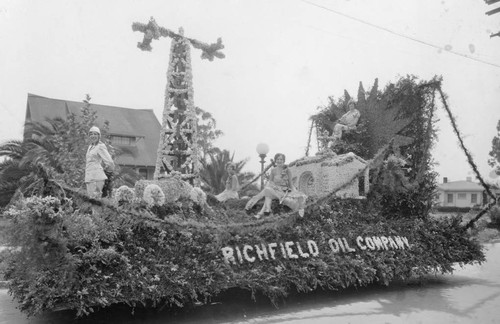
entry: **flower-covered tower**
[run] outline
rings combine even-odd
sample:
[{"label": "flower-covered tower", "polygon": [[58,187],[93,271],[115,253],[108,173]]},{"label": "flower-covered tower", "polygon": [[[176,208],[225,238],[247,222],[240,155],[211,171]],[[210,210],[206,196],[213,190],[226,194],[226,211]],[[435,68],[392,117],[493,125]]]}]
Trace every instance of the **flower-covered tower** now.
[{"label": "flower-covered tower", "polygon": [[[194,107],[191,63],[190,56],[190,47],[188,42],[184,37],[174,38],[171,45],[171,49],[167,74],[167,83],[165,91],[165,100],[162,118],[162,126],[159,143],[154,178],[157,180],[162,170],[169,172],[173,170],[181,172],[186,177],[193,176],[197,176],[199,168],[197,141],[197,120]],[[178,33],[182,36],[183,32],[181,28]]]},{"label": "flower-covered tower", "polygon": [[208,59],[212,61],[214,57],[223,58],[224,54],[219,51],[223,46],[220,37],[216,43],[209,45],[193,39],[185,37],[182,27],[177,34],[165,28],[158,26],[152,17],[148,24],[133,23],[132,30],[145,33],[143,41],[138,43],[139,49],[150,51],[152,39],[158,39],[162,36],[172,38],[172,41],[167,74],[167,81],[162,119],[162,126],[158,148],[154,179],[158,179],[162,172],[176,171],[181,173],[183,179],[192,182],[198,178],[200,166],[197,133],[197,117],[195,112],[190,50],[190,45],[202,50],[202,59]]}]

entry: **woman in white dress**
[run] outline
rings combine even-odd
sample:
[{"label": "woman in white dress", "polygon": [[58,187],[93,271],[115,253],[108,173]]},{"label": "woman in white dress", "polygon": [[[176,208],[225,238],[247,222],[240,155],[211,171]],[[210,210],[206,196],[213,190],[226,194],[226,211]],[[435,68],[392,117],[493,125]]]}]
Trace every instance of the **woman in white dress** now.
[{"label": "woman in white dress", "polygon": [[229,199],[239,199],[238,191],[239,189],[239,183],[238,178],[236,172],[236,165],[230,161],[226,166],[226,170],[228,174],[225,185],[225,190],[221,193],[216,196],[218,201],[223,202]]},{"label": "woman in white dress", "polygon": [[102,190],[107,177],[104,172],[104,170],[111,171],[114,169],[114,163],[111,156],[108,151],[105,144],[100,141],[101,134],[99,128],[95,126],[92,126],[89,131],[90,144],[87,150],[86,156],[85,179],[86,186],[88,195],[93,198],[100,198],[102,194]]},{"label": "woman in white dress", "polygon": [[245,208],[247,211],[252,208],[257,201],[264,197],[265,201],[263,207],[255,217],[258,219],[263,215],[268,215],[271,210],[271,204],[273,199],[277,199],[285,205],[298,212],[301,217],[304,215],[304,204],[307,196],[301,192],[298,191],[293,184],[291,171],[285,164],[285,155],[281,153],[277,153],[274,158],[275,167],[271,171],[269,179],[264,189],[258,194],[249,200]]}]

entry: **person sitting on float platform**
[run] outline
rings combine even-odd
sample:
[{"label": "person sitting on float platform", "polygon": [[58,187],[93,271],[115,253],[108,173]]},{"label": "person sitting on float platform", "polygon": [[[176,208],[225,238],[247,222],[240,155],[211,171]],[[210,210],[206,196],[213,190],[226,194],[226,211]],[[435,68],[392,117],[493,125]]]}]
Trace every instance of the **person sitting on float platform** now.
[{"label": "person sitting on float platform", "polygon": [[85,179],[86,186],[88,195],[92,198],[100,198],[102,194],[102,190],[107,177],[105,174],[104,170],[111,171],[114,169],[114,163],[107,149],[105,144],[100,141],[101,134],[99,128],[95,126],[90,128],[89,133],[90,144],[87,150],[86,156]]},{"label": "person sitting on float platform", "polygon": [[271,169],[270,176],[265,188],[258,194],[249,200],[245,207],[247,211],[253,207],[255,203],[264,197],[265,199],[263,207],[255,217],[258,219],[263,215],[268,215],[271,210],[271,204],[273,199],[278,199],[282,203],[294,210],[298,210],[301,217],[304,215],[304,206],[306,195],[296,190],[293,184],[291,171],[285,164],[285,155],[281,153],[275,154],[274,161],[275,167]]},{"label": "person sitting on float platform", "polygon": [[333,133],[332,135],[333,139],[330,146],[340,139],[341,139],[344,131],[349,130],[355,129],[360,117],[360,112],[356,108],[355,104],[351,99],[348,103],[348,110],[345,114],[341,116],[333,127]]},{"label": "person sitting on float platform", "polygon": [[228,174],[225,184],[225,190],[221,193],[215,196],[218,201],[223,202],[229,199],[239,199],[238,191],[239,189],[239,183],[238,178],[236,172],[236,165],[230,161],[226,166],[226,170]]}]

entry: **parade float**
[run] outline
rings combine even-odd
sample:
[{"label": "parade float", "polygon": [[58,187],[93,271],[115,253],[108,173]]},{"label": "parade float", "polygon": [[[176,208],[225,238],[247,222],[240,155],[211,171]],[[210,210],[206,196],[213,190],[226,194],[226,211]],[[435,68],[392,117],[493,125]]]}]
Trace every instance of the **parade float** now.
[{"label": "parade float", "polygon": [[[433,127],[436,95],[440,95],[473,170],[478,172],[461,139],[442,92],[439,77],[425,83],[408,76],[380,91],[376,82],[367,94],[360,84],[356,105],[361,116],[357,125],[332,144],[329,125],[345,113],[349,94],[325,107],[312,116],[308,147],[304,157],[290,163],[297,187],[308,195],[304,217],[274,200],[272,214],[259,220],[252,217],[258,206],[247,212],[243,209],[246,199],[219,203],[199,188],[200,153],[196,145],[197,121],[194,112],[190,47],[201,49],[203,59],[223,58],[221,41],[209,45],[161,27],[152,20],[147,24],[134,24],[132,29],[145,33],[140,49],[151,50],[151,40],[163,37],[173,38],[168,70],[164,112],[154,180],[137,182],[134,188],[116,187],[113,199],[91,199],[85,193],[51,179],[45,179],[47,189],[41,194],[17,199],[3,215],[11,221],[12,244],[21,247],[13,255],[7,274],[10,292],[19,304],[20,309],[30,315],[62,309],[72,309],[80,316],[117,304],[126,304],[132,307],[178,307],[217,300],[221,294],[241,290],[250,292],[249,298],[265,298],[277,305],[290,294],[321,289],[332,291],[375,284],[389,285],[394,280],[404,281],[436,273],[452,273],[455,266],[483,262],[484,256],[481,245],[471,237],[469,228],[491,205],[486,206],[471,223],[463,224],[459,217],[437,219],[430,217],[435,181],[430,153],[435,134]],[[311,138],[315,131],[319,153],[310,156]]]}]

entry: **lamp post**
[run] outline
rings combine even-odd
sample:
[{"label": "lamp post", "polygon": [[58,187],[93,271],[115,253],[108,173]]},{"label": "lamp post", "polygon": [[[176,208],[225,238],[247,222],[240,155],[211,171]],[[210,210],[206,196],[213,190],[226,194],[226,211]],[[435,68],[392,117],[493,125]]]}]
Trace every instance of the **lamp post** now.
[{"label": "lamp post", "polygon": [[261,189],[264,188],[264,174],[263,176],[264,168],[265,158],[267,154],[269,151],[269,147],[267,144],[263,143],[259,143],[256,148],[257,153],[258,153],[260,158],[262,159],[260,160],[261,166]]}]

